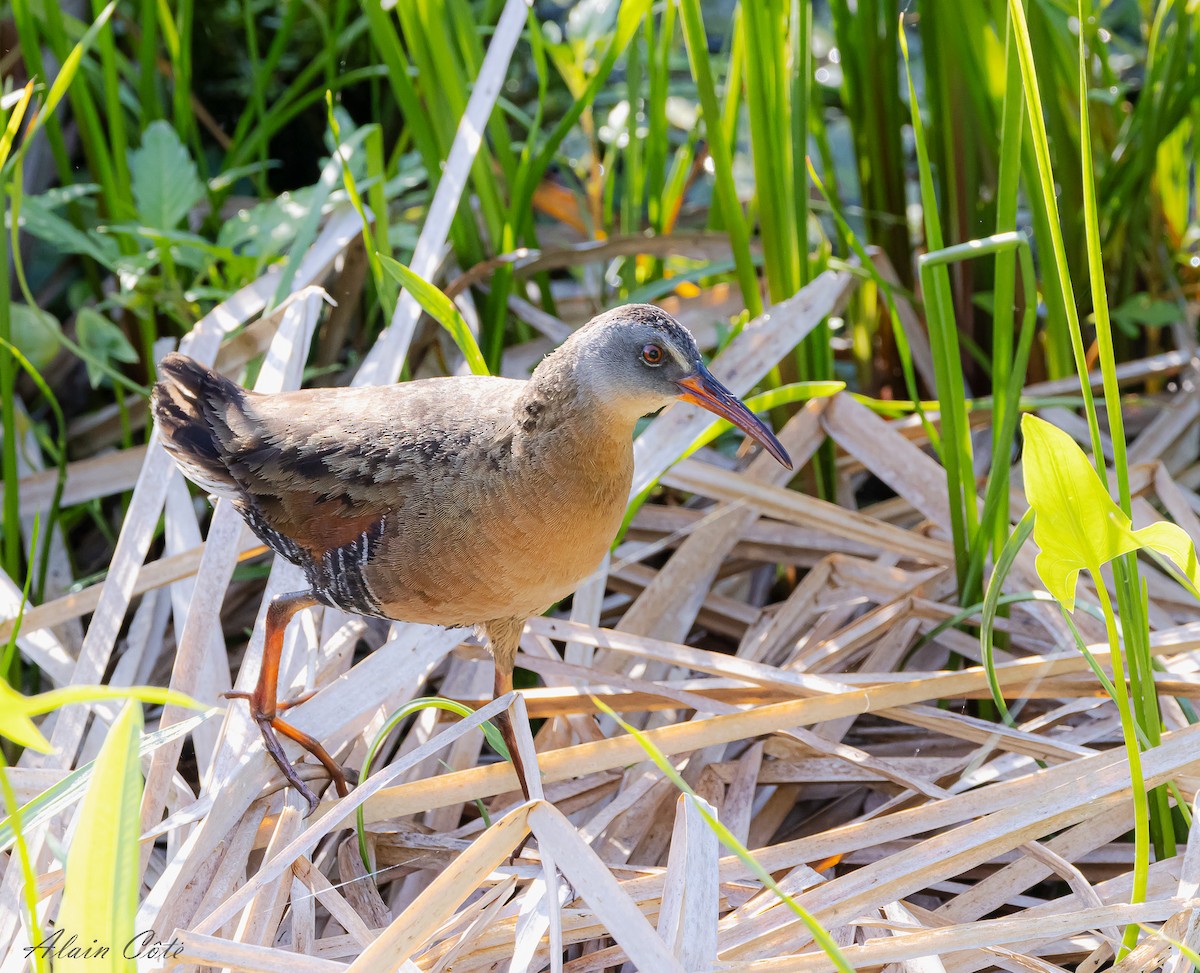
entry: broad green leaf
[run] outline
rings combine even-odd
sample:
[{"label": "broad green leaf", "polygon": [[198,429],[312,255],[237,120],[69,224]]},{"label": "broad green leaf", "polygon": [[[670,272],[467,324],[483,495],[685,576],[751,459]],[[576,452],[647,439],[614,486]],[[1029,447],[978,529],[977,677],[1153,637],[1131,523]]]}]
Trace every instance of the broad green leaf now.
[{"label": "broad green leaf", "polygon": [[138,361],[137,353],[121,329],[93,308],[84,307],[79,310],[76,320],[76,331],[79,344],[88,353],[85,359],[89,381],[93,388],[98,387],[106,376],[100,364],[111,366],[112,361],[134,363]]},{"label": "broad green leaf", "polygon": [[114,239],[99,234],[92,230],[84,231],[77,228],[55,211],[55,198],[49,193],[39,196],[26,196],[22,201],[19,223],[22,230],[47,243],[62,254],[74,253],[88,256],[107,269],[112,270],[120,254],[119,245]]},{"label": "broad green leaf", "polygon": [[473,334],[455,305],[444,293],[398,261],[379,253],[383,267],[401,286],[407,290],[423,309],[440,323],[449,333],[462,352],[473,373],[483,375],[489,374],[486,363]]},{"label": "broad green leaf", "polygon": [[57,319],[47,311],[24,304],[10,304],[12,342],[26,357],[34,368],[40,371],[45,369],[55,357],[60,346],[61,328]]},{"label": "broad green leaf", "polygon": [[1162,521],[1134,532],[1131,522],[1110,496],[1084,453],[1069,435],[1047,422],[1027,413],[1021,422],[1025,443],[1023,458],[1025,491],[1035,518],[1033,537],[1041,550],[1035,562],[1038,574],[1048,591],[1069,611],[1073,611],[1078,573],[1084,568],[1096,575],[1103,564],[1117,557],[1141,549],[1154,550],[1172,561],[1194,589],[1200,585],[1195,549],[1188,535],[1176,525]]},{"label": "broad green leaf", "polygon": [[112,726],[98,756],[95,772],[78,814],[78,825],[67,856],[63,900],[56,925],[86,944],[96,942],[110,946],[106,958],[71,959],[69,955],[58,957],[54,968],[63,971],[126,973],[136,970],[136,961],[124,958],[124,945],[134,939],[139,881],[139,805],[143,786],[138,757],[138,746],[142,723],[141,706],[132,702],[126,705]]},{"label": "broad green leaf", "polygon": [[173,229],[205,195],[205,188],[199,177],[195,163],[173,127],[164,120],[156,120],[149,125],[143,134],[141,147],[129,151],[129,166],[133,192],[139,218],[150,227],[161,230]]}]

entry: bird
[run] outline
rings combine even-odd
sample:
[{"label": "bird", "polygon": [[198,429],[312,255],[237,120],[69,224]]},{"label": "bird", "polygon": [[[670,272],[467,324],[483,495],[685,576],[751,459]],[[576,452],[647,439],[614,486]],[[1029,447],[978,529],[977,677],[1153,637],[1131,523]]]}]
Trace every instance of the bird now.
[{"label": "bird", "polygon": [[[602,313],[571,334],[539,363],[528,380],[471,375],[428,378],[384,386],[324,388],[257,394],[178,352],[162,358],[151,402],[159,440],[185,476],[213,496],[228,499],[266,546],[302,569],[308,587],[276,596],[267,608],[260,675],[253,691],[224,694],[246,699],[268,750],[287,782],[316,810],[318,797],[296,772],[278,737],[294,741],[323,763],[341,797],[349,793],[345,773],[321,743],[279,715],[305,698],[277,700],[280,657],[285,629],[295,613],[318,604],[382,619],[450,627],[473,626],[485,636],[494,662],[494,697],[510,692],[516,653],[525,621],[564,599],[600,565],[623,521],[633,476],[633,436],[637,420],[678,400],[694,403],[738,426],[788,469],[792,460],[766,424],[711,374],[690,331],[655,305],[629,304]],[[507,710],[496,719],[527,801],[531,792]]]}]

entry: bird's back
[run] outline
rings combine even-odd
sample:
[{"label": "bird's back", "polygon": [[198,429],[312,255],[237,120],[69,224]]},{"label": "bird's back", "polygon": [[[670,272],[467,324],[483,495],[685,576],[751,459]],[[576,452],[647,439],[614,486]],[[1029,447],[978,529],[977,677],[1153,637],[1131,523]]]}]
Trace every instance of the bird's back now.
[{"label": "bird's back", "polygon": [[628,437],[583,434],[568,422],[531,440],[513,415],[527,383],[499,378],[455,377],[368,388],[318,389],[259,396],[177,354],[163,360],[154,402],[164,444],[188,476],[215,494],[230,498],[264,543],[303,568],[320,600],[354,612],[440,624],[475,624],[496,618],[532,614],[565,595],[597,565],[619,524],[629,486],[632,459]]}]

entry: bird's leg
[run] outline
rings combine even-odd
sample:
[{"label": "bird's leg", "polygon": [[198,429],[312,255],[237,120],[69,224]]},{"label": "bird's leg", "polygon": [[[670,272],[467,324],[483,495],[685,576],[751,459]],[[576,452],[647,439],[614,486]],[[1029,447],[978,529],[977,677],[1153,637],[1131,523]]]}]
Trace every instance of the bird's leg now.
[{"label": "bird's leg", "polygon": [[249,701],[251,714],[261,731],[265,745],[286,779],[307,800],[310,815],[320,802],[313,791],[299,777],[287,757],[275,731],[298,743],[319,760],[331,775],[340,796],[346,796],[349,791],[344,773],[318,740],[280,719],[277,713],[310,697],[311,693],[290,702],[281,703],[277,700],[279,669],[285,630],[292,617],[299,611],[318,603],[309,591],[281,594],[272,600],[267,611],[263,652],[259,678],[254,690],[249,693],[233,691],[222,694],[227,698],[244,698]]},{"label": "bird's leg", "polygon": [[[530,792],[522,758],[518,748],[510,711],[506,709],[494,718],[505,743],[518,778],[521,790],[526,801],[530,801]],[[502,667],[500,660],[495,660],[494,698],[498,698],[513,690],[512,666]]]},{"label": "bird's leg", "polygon": [[[513,685],[512,678],[519,641],[524,625],[524,618],[508,618],[490,621],[483,626],[494,662],[494,698],[498,698],[512,691]],[[518,748],[510,714],[507,709],[495,718],[515,769],[525,801],[531,800],[525,768]]]}]

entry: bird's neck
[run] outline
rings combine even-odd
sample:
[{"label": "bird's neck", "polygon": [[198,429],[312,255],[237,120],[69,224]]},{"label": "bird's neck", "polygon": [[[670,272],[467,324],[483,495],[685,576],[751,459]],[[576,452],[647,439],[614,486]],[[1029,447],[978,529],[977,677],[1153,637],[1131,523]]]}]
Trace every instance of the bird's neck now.
[{"label": "bird's neck", "polygon": [[563,355],[559,352],[543,361],[527,384],[516,404],[514,418],[517,434],[530,443],[541,442],[559,449],[574,447],[594,451],[621,446],[629,449],[638,415],[625,414],[591,390],[586,379],[586,369],[575,357]]}]

